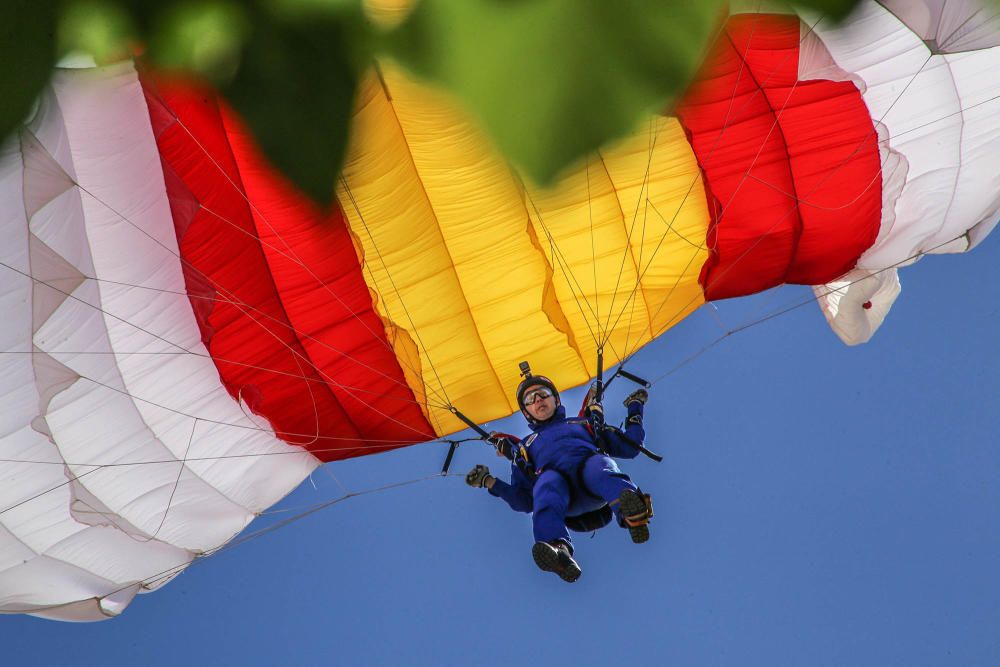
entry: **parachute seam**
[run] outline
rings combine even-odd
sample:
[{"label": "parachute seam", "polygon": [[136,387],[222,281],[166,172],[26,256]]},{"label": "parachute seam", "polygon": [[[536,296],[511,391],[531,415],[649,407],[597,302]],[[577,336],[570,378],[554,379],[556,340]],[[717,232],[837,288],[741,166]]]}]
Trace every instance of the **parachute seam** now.
[{"label": "parachute seam", "polygon": [[[436,474],[389,484],[379,487],[348,493],[340,497],[317,504],[294,516],[243,536],[235,535],[223,544],[213,549],[199,553],[187,551],[195,556],[191,561],[173,566],[150,575],[138,581],[133,581],[100,595],[87,597],[58,604],[17,609],[6,609],[4,613],[19,613],[36,614],[69,606],[73,604],[92,600],[99,601],[137,585],[147,590],[156,586],[161,580],[168,580],[189,567],[219,553],[238,547],[245,543],[281,529],[299,520],[354,497],[378,493],[415,484],[435,478],[451,476],[462,476],[455,474],[446,475]],[[101,577],[113,585],[111,581]]]},{"label": "parachute seam", "polygon": [[[271,263],[261,241],[256,218],[262,214],[252,204],[239,167],[239,163],[232,145],[229,125],[218,106],[218,100],[212,99],[212,105],[217,114],[222,127],[226,150],[236,167],[236,176],[228,176],[238,193],[242,193],[250,223],[256,233],[252,235],[256,243],[255,251],[259,252],[267,269],[264,279],[270,287],[276,304],[289,327],[295,346],[271,334],[274,338],[286,348],[302,373],[299,356],[318,373],[322,373],[299,338],[271,270]],[[324,383],[319,389],[320,393],[326,394],[341,411],[341,416],[350,427],[359,440],[364,440],[359,429],[331,387]],[[317,398],[310,383],[304,382],[312,403],[315,431],[317,437],[320,431],[320,419]],[[265,219],[267,225],[279,240],[285,241]],[[306,446],[312,443],[305,443],[301,446]]]},{"label": "parachute seam", "polygon": [[[251,203],[245,193],[240,190],[225,171],[198,140],[190,130],[155,90],[155,84],[151,80],[148,86],[141,81],[143,90],[153,96],[170,115],[177,124],[190,136],[192,140],[226,179],[247,202],[248,206],[253,207],[252,201]],[[318,284],[357,319],[368,332],[371,333],[374,339],[385,347],[391,353],[393,352],[391,347],[387,341],[374,332],[354,310],[347,307],[341,298],[313,274],[306,264],[303,263],[298,257],[293,255],[288,258],[298,264],[316,278]],[[405,383],[385,375],[368,365],[360,361],[348,354],[329,346],[333,350],[365,368],[376,372],[397,385],[412,391],[412,389]],[[246,234],[260,243],[264,245],[262,240],[240,227],[236,225],[226,218],[202,205],[201,208],[225,222],[239,231]],[[167,250],[176,256],[182,263],[198,273],[210,284],[217,288],[222,289],[207,275],[177,253]],[[235,304],[239,304],[246,307],[253,312],[258,312],[258,309],[248,304],[243,304],[240,300],[230,298],[229,302]],[[399,423],[423,436],[428,435],[417,431],[411,425],[404,424],[376,410],[379,414]],[[340,386],[332,377],[329,377],[319,369],[314,366],[314,370],[320,375],[327,378],[327,381],[335,385]],[[287,326],[297,337],[298,333],[290,322],[282,323],[283,326]],[[277,252],[281,253],[282,251],[267,244]],[[266,221],[266,217],[261,215],[262,218]],[[127,222],[129,220],[121,215]],[[415,399],[414,403],[419,405]]]},{"label": "parachute seam", "polygon": [[[573,273],[561,251],[555,238],[545,223],[540,211],[523,182],[515,175],[515,179],[520,185],[521,190],[527,201],[531,203],[531,207],[535,212],[539,223],[549,243],[552,256],[569,288],[575,303],[579,309],[582,318],[596,346],[599,347],[599,341],[581,303],[585,304],[591,315],[595,315],[594,308],[586,298],[580,282]],[[529,227],[533,227],[530,213],[526,206]],[[560,305],[560,309],[565,315],[565,311]],[[577,295],[577,289],[580,289],[580,296]]]},{"label": "parachute seam", "polygon": [[837,291],[844,290],[855,284],[866,280],[870,277],[896,268],[922,256],[956,241],[966,235],[964,233],[924,251],[920,251],[889,266],[872,272],[865,276],[834,289],[828,287],[826,292],[809,297],[798,303],[766,315],[750,322],[728,330],[721,336],[703,347],[677,364],[670,370],[651,381],[651,385],[656,383],[671,375],[727,338],[741,332],[786,314],[812,302],[817,302],[822,298]]},{"label": "parachute seam", "polygon": [[[652,266],[654,260],[667,236],[672,232],[680,238],[695,247],[683,271],[678,276],[650,318],[650,328],[652,329],[654,320],[672,296],[700,250],[708,248],[705,244],[694,244],[673,229],[676,220],[696,185],[701,179],[698,172],[695,172],[684,196],[671,217],[669,224],[653,203],[647,202],[662,221],[666,224],[667,228],[660,237],[645,267],[639,275],[631,293],[628,299],[633,299],[644,275]],[[707,158],[713,156],[721,142],[723,131],[728,128],[736,97],[736,86],[731,93],[723,125],[708,153]],[[753,23],[753,28],[747,41],[746,49],[739,59],[740,64],[737,76],[737,84],[741,81],[746,68],[747,53],[761,17],[755,16]],[[674,316],[670,318],[665,326],[651,336],[651,340],[670,327],[677,316],[689,308],[698,297],[694,297],[681,307]],[[713,44],[725,36],[732,43],[728,36],[726,28],[726,22],[722,22],[716,35]],[[635,350],[631,353],[626,347],[626,354],[621,361],[622,365],[643,345],[638,342]],[[696,164],[703,170],[700,157],[694,152]],[[762,92],[759,85],[751,98]],[[709,218],[709,227],[711,227],[710,211],[706,210],[706,214]],[[800,39],[800,45],[805,38],[804,34]],[[740,109],[747,104],[749,99]],[[785,55],[786,59],[791,56]],[[718,217],[721,218],[721,212]]]},{"label": "parachute seam", "polygon": [[[614,289],[612,293],[612,301],[609,307],[608,320],[609,326],[605,329],[603,342],[607,342],[617,326],[620,317],[611,325],[611,318],[614,312],[614,306],[626,262],[631,259],[637,274],[639,269],[631,245],[631,240],[638,217],[638,213],[644,199],[648,199],[650,171],[654,153],[660,130],[657,130],[653,135],[651,144],[648,150],[647,163],[638,195],[635,210],[632,216],[631,224],[626,223],[626,217],[620,195],[610,174],[602,153],[598,149],[597,156],[607,177],[619,209],[623,228],[626,232],[626,238]],[[644,292],[643,301],[648,317],[649,309]],[[634,290],[642,291],[640,282],[637,276],[637,286]],[[626,330],[626,350],[628,346],[629,326]],[[642,241],[645,236],[645,214],[644,216]],[[629,307],[628,299],[623,307],[622,312]],[[635,300],[632,300],[634,313]],[[643,247],[640,242],[640,252]]]},{"label": "parachute seam", "polygon": [[[412,153],[408,137],[394,99],[390,95],[386,84],[379,71],[380,88],[385,95],[388,106],[399,130],[400,136],[407,149],[408,159],[419,184],[429,211],[433,215],[439,237],[456,283],[462,296],[468,318],[475,332],[478,346],[492,373],[498,393],[509,407],[510,404],[497,370],[483,342],[480,326],[477,322],[472,307],[462,283],[458,268],[450,249],[441,222]],[[452,404],[444,385],[431,360],[429,352],[420,338],[419,331],[409,314],[401,295],[395,285],[388,268],[383,261],[383,266],[404,309],[416,335],[449,405]],[[358,210],[359,216],[380,259],[381,255],[367,226]],[[345,177],[341,176],[342,183],[349,189]]]},{"label": "parachute seam", "polygon": [[[201,208],[209,212],[239,231],[248,235],[262,245],[270,248],[276,252],[285,256],[306,270],[315,279],[317,283],[360,322],[363,328],[369,332],[375,340],[392,353],[392,349],[388,342],[369,327],[359,314],[345,304],[338,294],[329,289],[294,252],[286,255],[282,250],[264,242],[261,238],[250,233],[219,214],[202,205]],[[234,188],[238,194],[244,199],[251,208],[256,209],[245,193],[238,188],[231,178],[159,94],[155,89],[155,83],[150,77],[148,88],[145,81],[141,81],[143,90],[153,96],[172,117],[174,122],[179,125],[216,168]],[[335,350],[346,358],[369,368],[371,368],[346,353]],[[401,386],[409,387],[394,378],[383,376]],[[210,277],[205,275],[196,267],[190,266],[193,270],[197,271],[211,282]],[[257,211],[258,215],[270,226],[265,215]],[[274,235],[284,243],[284,239],[279,234]]]},{"label": "parachute seam", "polygon": [[[131,323],[124,319],[105,310],[103,306],[104,302],[104,292],[100,287],[100,283],[95,283],[97,295],[98,304],[91,304],[84,300],[74,296],[43,281],[38,281],[29,273],[30,279],[35,283],[45,284],[51,289],[55,289],[64,294],[67,298],[71,297],[78,301],[94,308],[97,312],[101,314],[101,320],[103,327],[103,335],[106,336],[110,345],[112,327],[108,326],[108,322],[109,318],[123,323],[141,330],[150,335],[169,344],[170,343],[161,337]],[[122,382],[122,387],[126,389],[123,393],[130,398],[131,403],[136,416],[143,428],[149,432],[154,447],[161,448],[169,454],[173,456],[173,453],[162,439],[162,436],[156,433],[148,422],[146,418],[135,404],[135,400],[129,391],[127,391],[129,383],[121,370],[121,366],[118,362],[120,358],[112,346],[111,353],[115,361],[115,375]],[[82,207],[83,194],[87,194],[110,211],[123,220],[127,220],[125,217],[120,215],[115,209],[92,194],[89,190],[76,180],[70,177],[76,189],[76,195],[79,199]],[[234,500],[230,498],[219,489],[208,482],[192,471],[192,474],[202,482],[206,488],[216,493],[227,501],[240,506]],[[88,240],[88,244],[87,248],[88,252],[87,257],[96,272],[96,266],[92,251],[90,244],[90,235],[85,224],[82,230]],[[82,476],[74,476],[70,483],[77,482],[90,493],[99,498],[99,494],[94,491],[88,483],[82,480]],[[116,529],[130,538],[136,539],[113,521],[111,521],[111,525]],[[25,211],[27,231],[30,237],[33,233],[30,228],[31,222],[27,217],[27,211]],[[61,449],[50,436],[50,440],[61,457]],[[126,521],[130,524],[141,530],[132,520],[122,517]],[[141,231],[148,237],[152,238],[149,234],[134,224],[132,226]],[[68,133],[68,126],[65,126],[65,119],[60,118],[64,124],[65,131]],[[30,251],[29,254],[29,272],[33,269],[30,260]],[[34,323],[32,323],[32,340],[34,340]],[[178,460],[181,464],[181,471],[187,466]],[[13,508],[8,508],[0,512],[2,514]],[[119,512],[123,511],[128,504],[127,502]],[[176,345],[174,346],[186,351],[183,347]],[[72,163],[73,158],[71,154],[70,159]],[[43,351],[47,354],[52,355],[47,351]],[[24,182],[22,177],[22,188]],[[18,503],[15,507],[20,505],[22,503]],[[62,488],[62,485],[56,488]],[[81,377],[77,372],[78,377]],[[73,169],[74,173],[77,171]],[[95,471],[88,471],[88,473]]]},{"label": "parachute seam", "polygon": [[[959,140],[957,152],[959,157],[955,171],[949,200],[940,224],[933,234],[927,237],[932,238],[947,227],[948,218],[954,205],[960,179],[963,163],[961,159],[962,149],[964,142],[966,125],[964,112],[960,110],[958,115],[959,121]],[[961,95],[958,89],[956,82],[955,74],[948,59],[942,56],[941,59],[949,74],[948,78],[954,91],[956,100],[961,110]]]}]

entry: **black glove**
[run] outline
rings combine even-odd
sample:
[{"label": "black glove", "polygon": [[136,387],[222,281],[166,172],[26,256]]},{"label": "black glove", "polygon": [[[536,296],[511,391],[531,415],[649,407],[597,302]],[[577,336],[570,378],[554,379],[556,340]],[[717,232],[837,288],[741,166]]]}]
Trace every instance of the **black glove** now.
[{"label": "black glove", "polygon": [[468,485],[477,488],[481,488],[486,487],[488,480],[492,478],[489,469],[484,465],[478,464],[467,474],[465,480]]},{"label": "black glove", "polygon": [[648,399],[648,392],[644,389],[640,388],[633,392],[624,399],[623,404],[627,408],[631,402],[638,402],[644,405]]},{"label": "black glove", "polygon": [[495,447],[498,456],[502,456],[510,460],[513,460],[513,449],[517,442],[512,441],[511,437],[503,433],[497,432],[491,432],[487,440],[491,445]]}]

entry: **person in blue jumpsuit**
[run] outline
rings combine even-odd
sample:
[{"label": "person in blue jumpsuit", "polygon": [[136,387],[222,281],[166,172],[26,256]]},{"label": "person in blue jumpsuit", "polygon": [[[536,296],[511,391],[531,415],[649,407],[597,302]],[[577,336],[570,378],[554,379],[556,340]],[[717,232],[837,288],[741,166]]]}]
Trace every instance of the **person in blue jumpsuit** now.
[{"label": "person in blue jumpsuit", "polygon": [[583,418],[568,418],[555,385],[545,376],[531,375],[529,370],[517,391],[517,401],[533,433],[517,443],[511,436],[496,433],[491,440],[499,454],[512,459],[510,484],[492,476],[486,466],[478,465],[465,477],[470,486],[487,488],[491,495],[501,498],[515,511],[533,513],[534,544],[532,550],[533,559],[542,570],[553,572],[568,582],[577,581],[582,571],[573,557],[573,547],[568,528],[590,532],[607,524],[613,514],[620,526],[627,528],[634,543],[645,542],[649,537],[648,521],[652,514],[650,499],[618,467],[613,458],[636,458],[644,437],[642,416],[647,393],[640,388],[624,401],[628,414],[624,430],[603,426],[603,410],[599,404],[590,403]]}]

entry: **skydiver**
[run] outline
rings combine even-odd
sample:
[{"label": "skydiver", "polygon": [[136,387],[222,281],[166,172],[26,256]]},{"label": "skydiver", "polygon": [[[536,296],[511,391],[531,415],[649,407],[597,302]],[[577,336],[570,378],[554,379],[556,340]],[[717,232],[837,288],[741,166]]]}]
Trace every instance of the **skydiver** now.
[{"label": "skydiver", "polygon": [[603,406],[593,401],[594,389],[588,394],[582,418],[567,418],[557,389],[549,378],[526,371],[516,393],[517,402],[533,433],[520,441],[506,434],[493,433],[490,442],[497,448],[497,455],[511,459],[511,483],[493,477],[485,465],[477,465],[466,475],[466,483],[473,487],[486,488],[491,495],[501,498],[515,511],[532,512],[534,539],[532,557],[539,568],[556,574],[567,582],[575,582],[583,572],[573,557],[574,551],[568,528],[586,533],[609,524],[613,513],[620,526],[627,529],[634,544],[648,541],[652,507],[649,496],[642,493],[611,457],[636,458],[644,440],[643,411],[648,394],[641,388],[624,399],[627,415],[624,430],[604,425]]}]

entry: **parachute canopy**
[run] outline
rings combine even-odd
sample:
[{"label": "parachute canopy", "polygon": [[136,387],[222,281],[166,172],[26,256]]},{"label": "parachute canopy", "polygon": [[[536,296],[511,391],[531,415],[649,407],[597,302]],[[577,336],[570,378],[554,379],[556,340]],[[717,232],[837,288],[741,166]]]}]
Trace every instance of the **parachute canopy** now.
[{"label": "parachute canopy", "polygon": [[997,222],[1000,172],[999,27],[969,2],[864,3],[843,25],[817,17],[746,13],[730,16],[688,94],[670,114],[651,117],[633,135],[596,154],[547,191],[526,183],[455,104],[384,62],[364,81],[357,102],[351,146],[332,213],[322,213],[269,168],[238,118],[211,91],[163,79],[132,64],[57,70],[33,117],[0,152],[4,326],[4,461],[0,466],[0,609],[68,620],[96,620],[119,614],[137,592],[158,588],[198,556],[220,547],[321,463],[439,438],[463,428],[452,407],[481,423],[513,413],[518,361],[527,358],[562,388],[585,383],[594,375],[597,349],[613,364],[660,335],[707,301],[750,294],[789,282],[815,286],[818,301],[835,331],[851,344],[870,338],[900,291],[896,269],[929,252],[963,252],[982,240]]}]

